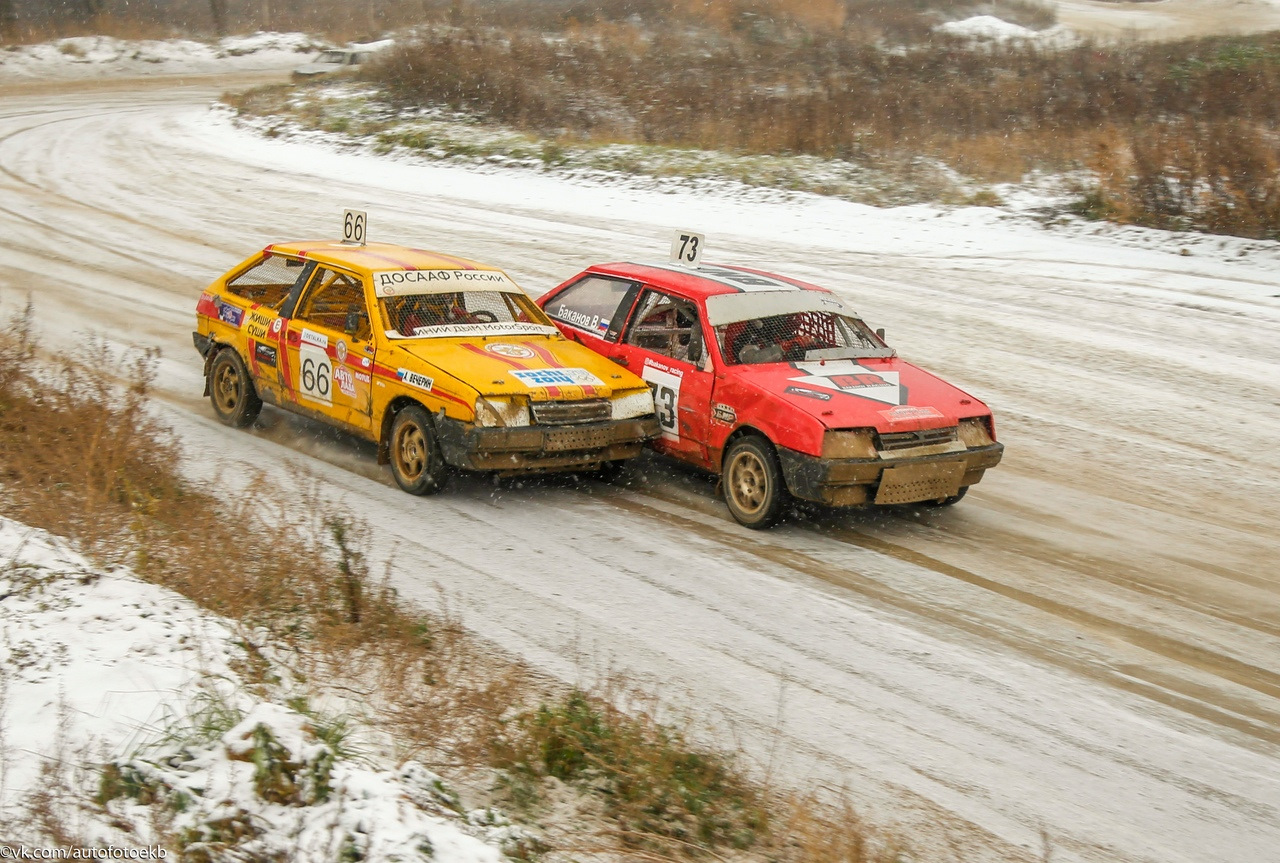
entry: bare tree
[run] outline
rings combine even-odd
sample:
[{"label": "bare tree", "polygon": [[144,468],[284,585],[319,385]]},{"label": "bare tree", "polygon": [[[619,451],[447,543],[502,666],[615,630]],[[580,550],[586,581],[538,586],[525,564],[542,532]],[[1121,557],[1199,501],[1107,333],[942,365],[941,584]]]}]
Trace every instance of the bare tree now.
[{"label": "bare tree", "polygon": [[12,0],[0,0],[0,38],[7,42],[15,42],[18,38],[18,18],[16,8]]},{"label": "bare tree", "polygon": [[[227,0],[209,0],[210,12],[214,29],[217,36],[222,37],[227,34]],[[1,3],[7,0],[0,0]]]}]

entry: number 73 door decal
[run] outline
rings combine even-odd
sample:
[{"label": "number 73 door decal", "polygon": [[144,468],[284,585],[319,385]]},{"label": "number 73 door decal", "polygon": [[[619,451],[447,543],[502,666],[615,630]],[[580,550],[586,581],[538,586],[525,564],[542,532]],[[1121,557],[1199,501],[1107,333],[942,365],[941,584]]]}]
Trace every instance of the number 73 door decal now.
[{"label": "number 73 door decal", "polygon": [[662,437],[671,440],[679,440],[678,414],[681,385],[683,378],[681,370],[662,366],[646,358],[641,375],[653,392],[656,411]]}]

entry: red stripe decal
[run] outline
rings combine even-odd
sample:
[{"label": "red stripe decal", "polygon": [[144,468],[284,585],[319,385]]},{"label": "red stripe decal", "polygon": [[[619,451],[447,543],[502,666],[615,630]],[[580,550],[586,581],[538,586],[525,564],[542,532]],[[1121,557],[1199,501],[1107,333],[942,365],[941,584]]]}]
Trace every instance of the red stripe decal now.
[{"label": "red stripe decal", "polygon": [[391,263],[400,268],[409,271],[414,271],[420,268],[410,264],[406,264],[403,260],[389,255],[382,254],[365,249],[353,250],[347,254],[362,256]]},{"label": "red stripe decal", "polygon": [[442,259],[454,263],[467,270],[474,270],[478,269],[475,265],[464,259],[454,257],[436,252],[431,252],[411,247],[410,251]]},{"label": "red stripe decal", "polygon": [[298,396],[293,383],[288,360],[287,335],[289,328],[289,319],[279,318],[280,328],[276,338],[278,348],[277,352],[278,370],[284,382],[284,389],[294,403],[298,403]]},{"label": "red stripe decal", "polygon": [[[452,401],[470,410],[474,410],[474,404],[452,394],[438,389],[432,389],[424,392],[439,398]],[[376,377],[382,377],[402,384],[396,370],[383,366],[375,363],[372,370],[372,375]]]},{"label": "red stripe decal", "polygon": [[540,357],[550,366],[554,368],[566,368],[558,360],[553,353],[541,345],[529,342],[522,342],[521,344],[533,351]]}]

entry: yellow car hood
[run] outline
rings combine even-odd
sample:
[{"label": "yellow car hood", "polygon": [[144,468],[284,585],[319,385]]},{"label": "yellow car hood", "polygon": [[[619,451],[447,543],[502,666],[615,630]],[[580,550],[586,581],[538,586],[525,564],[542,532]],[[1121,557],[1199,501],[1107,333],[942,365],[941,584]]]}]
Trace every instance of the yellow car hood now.
[{"label": "yellow car hood", "polygon": [[558,336],[523,336],[420,338],[393,341],[394,351],[405,353],[487,396],[522,395],[537,401],[609,397],[616,391],[642,389],[648,386],[639,377],[590,350]]}]

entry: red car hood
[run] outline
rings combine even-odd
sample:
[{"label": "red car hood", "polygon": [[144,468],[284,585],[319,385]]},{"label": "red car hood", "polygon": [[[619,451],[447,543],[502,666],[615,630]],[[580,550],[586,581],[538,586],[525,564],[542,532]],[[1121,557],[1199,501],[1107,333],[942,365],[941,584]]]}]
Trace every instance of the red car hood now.
[{"label": "red car hood", "polygon": [[882,433],[898,432],[955,425],[960,418],[988,414],[989,410],[982,402],[918,367],[895,357],[732,366],[727,374],[745,385],[780,399],[795,408],[813,416],[829,428],[873,427]]}]

